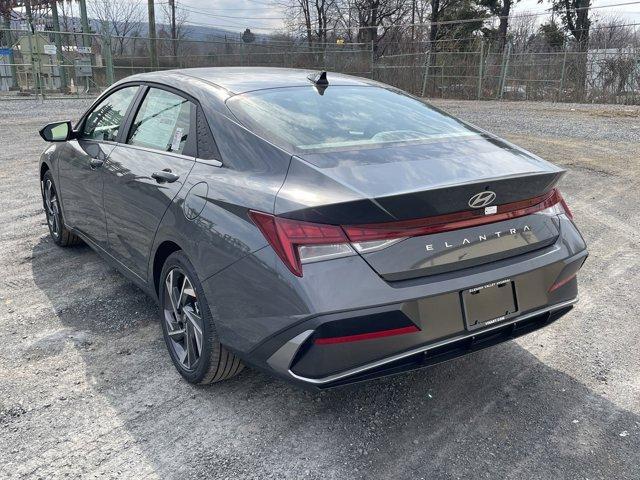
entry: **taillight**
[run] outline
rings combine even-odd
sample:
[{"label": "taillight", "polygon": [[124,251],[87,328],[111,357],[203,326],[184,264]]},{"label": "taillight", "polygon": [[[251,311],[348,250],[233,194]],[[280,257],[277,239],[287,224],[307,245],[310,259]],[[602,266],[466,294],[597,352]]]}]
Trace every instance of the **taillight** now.
[{"label": "taillight", "polygon": [[261,231],[273,249],[291,271],[298,276],[302,277],[302,264],[328,259],[354,255],[356,250],[360,253],[367,253],[386,248],[406,238],[450,231],[498,222],[537,213],[549,215],[566,214],[569,218],[573,218],[571,212],[558,189],[554,189],[538,197],[496,206],[495,213],[485,214],[484,210],[467,210],[454,213],[403,221],[341,226],[320,224],[289,219],[257,211],[249,211],[249,216]]},{"label": "taillight", "polygon": [[279,217],[261,212],[250,211],[249,216],[261,231],[273,249],[289,269],[297,276],[302,276],[302,264],[306,263],[351,255],[355,253],[341,227],[300,221]]}]

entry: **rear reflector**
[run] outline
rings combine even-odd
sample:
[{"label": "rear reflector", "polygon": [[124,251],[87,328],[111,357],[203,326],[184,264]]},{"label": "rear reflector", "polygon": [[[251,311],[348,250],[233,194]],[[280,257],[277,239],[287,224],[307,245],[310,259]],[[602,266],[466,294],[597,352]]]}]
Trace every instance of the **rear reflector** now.
[{"label": "rear reflector", "polygon": [[420,330],[415,326],[408,326],[399,328],[352,335],[335,337],[321,338],[316,338],[314,341],[315,344],[322,345],[344,343],[354,342],[373,339],[394,336],[405,334],[418,332]]},{"label": "rear reflector", "polygon": [[355,254],[354,246],[361,254],[385,248],[405,238],[444,232],[493,223],[537,213],[552,215],[565,214],[571,218],[571,213],[560,193],[556,188],[545,194],[531,199],[496,206],[495,213],[486,214],[484,209],[470,210],[424,218],[393,222],[342,226],[312,223],[275,216],[267,213],[250,210],[249,215],[276,253],[293,274],[302,277],[302,264],[311,262],[347,256]]},{"label": "rear reflector", "polygon": [[577,276],[577,272],[575,273],[574,273],[568,277],[558,281],[551,286],[548,291],[552,292],[567,284]]}]

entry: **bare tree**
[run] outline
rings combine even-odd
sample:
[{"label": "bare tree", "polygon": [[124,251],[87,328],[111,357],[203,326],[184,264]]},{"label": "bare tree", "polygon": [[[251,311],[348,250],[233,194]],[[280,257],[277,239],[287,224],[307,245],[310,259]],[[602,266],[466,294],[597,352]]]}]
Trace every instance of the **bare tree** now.
[{"label": "bare tree", "polygon": [[591,30],[590,41],[590,48],[601,49],[618,49],[635,46],[636,39],[633,26],[625,25],[625,21],[621,18],[617,16],[607,16],[593,20],[594,25]]},{"label": "bare tree", "polygon": [[372,42],[375,52],[378,48],[378,43],[390,30],[396,28],[411,11],[411,2],[406,0],[357,0],[354,4],[357,12],[358,24],[359,28],[358,35],[358,41],[363,42]]},{"label": "bare tree", "polygon": [[554,11],[559,13],[565,27],[569,31],[576,41],[580,52],[586,52],[588,48],[589,36],[591,21],[589,17],[589,9],[591,0],[550,0]]},{"label": "bare tree", "polygon": [[289,0],[289,3],[284,4],[286,13],[288,17],[288,25],[290,30],[302,32],[309,46],[312,46],[314,41],[325,43],[328,41],[328,32],[336,25],[336,13],[337,13],[335,0]]},{"label": "bare tree", "polygon": [[580,56],[579,55],[576,67],[576,88],[577,100],[582,101],[586,95],[587,67],[587,52],[589,44],[589,38],[591,23],[589,16],[589,9],[591,0],[550,0],[554,11],[559,13],[564,26],[570,33],[576,41],[578,52],[585,54]]},{"label": "bare tree", "polygon": [[520,0],[479,0],[479,5],[486,7],[489,11],[492,14],[499,17],[499,24],[497,32],[499,51],[503,50],[506,44],[512,6]]},{"label": "bare tree", "polygon": [[139,30],[139,27],[144,18],[144,10],[139,0],[88,0],[88,9],[92,17],[102,22],[106,22],[110,28],[110,33],[116,37],[113,43],[116,47],[116,54],[123,55],[129,40],[128,38],[135,31]]}]

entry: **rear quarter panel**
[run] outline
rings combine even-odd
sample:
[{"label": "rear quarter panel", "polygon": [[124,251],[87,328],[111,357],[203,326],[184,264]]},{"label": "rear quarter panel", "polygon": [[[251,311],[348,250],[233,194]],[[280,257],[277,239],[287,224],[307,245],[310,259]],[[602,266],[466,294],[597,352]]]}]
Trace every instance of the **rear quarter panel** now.
[{"label": "rear quarter panel", "polygon": [[248,209],[273,212],[276,195],[284,181],[291,158],[289,154],[265,142],[220,113],[211,109],[206,113],[221,157],[222,167],[217,161],[197,160],[178,196],[167,211],[158,229],[150,257],[149,275],[153,275],[153,259],[158,248],[164,241],[172,241],[182,248],[193,263],[199,278],[202,282],[235,262],[267,245],[266,240],[248,216]]}]

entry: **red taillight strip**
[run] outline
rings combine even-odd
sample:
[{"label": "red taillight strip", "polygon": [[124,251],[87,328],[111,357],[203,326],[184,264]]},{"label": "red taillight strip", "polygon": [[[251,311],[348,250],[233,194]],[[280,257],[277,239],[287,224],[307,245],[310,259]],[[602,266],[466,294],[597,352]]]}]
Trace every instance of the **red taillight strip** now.
[{"label": "red taillight strip", "polygon": [[344,343],[360,341],[379,338],[399,335],[418,332],[420,330],[415,326],[404,327],[359,334],[345,336],[322,338],[318,338],[314,340],[314,344],[322,345]]},{"label": "red taillight strip", "polygon": [[362,242],[394,238],[411,237],[443,232],[492,223],[528,215],[548,208],[560,202],[564,203],[561,194],[556,188],[547,193],[531,199],[499,205],[495,214],[484,215],[482,210],[470,210],[424,218],[404,221],[342,226],[344,231],[352,242]]},{"label": "red taillight strip", "polygon": [[577,276],[577,272],[564,279],[558,281],[551,286],[548,291],[550,293],[556,290],[565,285],[575,278]]},{"label": "red taillight strip", "polygon": [[484,215],[484,210],[470,210],[424,218],[394,222],[342,226],[314,223],[279,217],[268,213],[251,210],[247,214],[260,230],[275,252],[294,275],[302,277],[302,265],[298,248],[302,246],[354,243],[358,243],[378,240],[397,239],[432,234],[498,222],[535,213],[560,203],[567,215],[572,216],[558,189],[554,189],[545,194],[534,198],[496,206],[496,214]]}]

